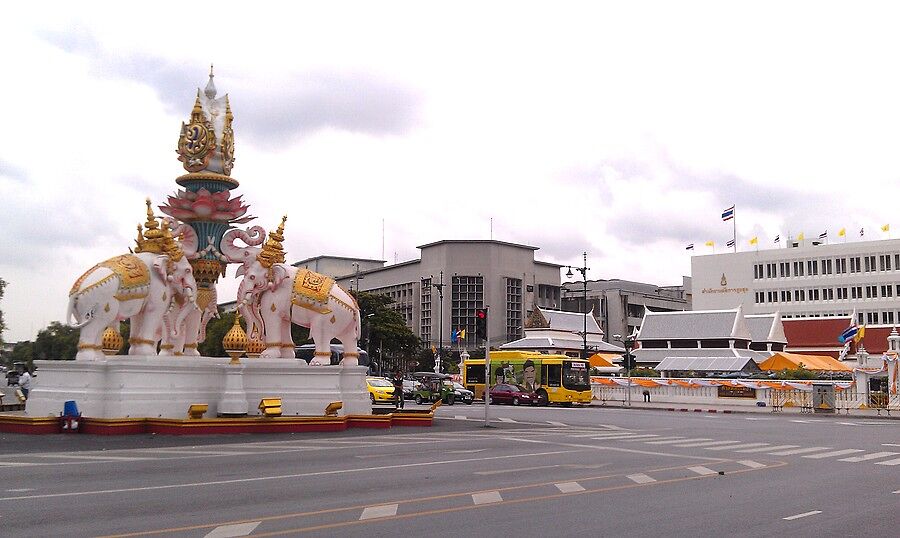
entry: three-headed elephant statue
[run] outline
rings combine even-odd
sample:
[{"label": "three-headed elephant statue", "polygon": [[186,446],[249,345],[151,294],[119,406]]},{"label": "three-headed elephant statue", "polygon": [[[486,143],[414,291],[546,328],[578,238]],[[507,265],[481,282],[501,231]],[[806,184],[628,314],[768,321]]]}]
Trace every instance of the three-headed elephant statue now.
[{"label": "three-headed elephant statue", "polygon": [[273,243],[272,237],[262,248],[249,247],[241,248],[234,246],[235,234],[227,242],[223,239],[222,252],[232,261],[243,264],[237,271],[243,278],[238,290],[238,309],[248,323],[248,335],[261,335],[266,347],[261,357],[278,358],[294,358],[295,354],[291,331],[292,323],[308,328],[315,345],[315,355],[310,365],[327,365],[331,363],[331,341],[337,338],[343,345],[344,351],[342,363],[345,367],[358,365],[357,347],[360,334],[360,313],[356,300],[330,278],[304,268],[297,268],[282,263],[283,255],[272,257],[268,251],[274,243],[279,251],[283,224],[277,233],[278,241]]},{"label": "three-headed elephant statue", "polygon": [[[148,217],[148,234],[142,237],[138,226],[138,247],[135,252],[118,256],[97,264],[79,277],[70,290],[66,320],[81,329],[76,360],[102,359],[102,334],[107,327],[118,328],[118,322],[131,318],[129,355],[156,355],[159,341],[166,326],[174,330],[184,324],[184,318],[197,309],[195,298],[196,284],[188,258],[195,254],[189,243],[185,243],[186,252],[172,237],[165,222],[160,230],[154,219],[152,228]],[[180,309],[175,320],[170,319],[176,307],[175,298],[180,294],[191,308]]]}]

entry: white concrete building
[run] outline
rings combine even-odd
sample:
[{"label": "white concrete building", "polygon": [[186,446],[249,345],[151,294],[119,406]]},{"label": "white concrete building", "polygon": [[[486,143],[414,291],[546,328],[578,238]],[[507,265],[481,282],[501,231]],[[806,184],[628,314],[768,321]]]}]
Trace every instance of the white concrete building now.
[{"label": "white concrete building", "polygon": [[741,305],[747,314],[780,312],[783,318],[848,316],[856,311],[860,324],[900,324],[900,239],[824,244],[814,241],[801,242],[789,240],[786,248],[692,256],[693,308],[700,310],[731,309]]}]

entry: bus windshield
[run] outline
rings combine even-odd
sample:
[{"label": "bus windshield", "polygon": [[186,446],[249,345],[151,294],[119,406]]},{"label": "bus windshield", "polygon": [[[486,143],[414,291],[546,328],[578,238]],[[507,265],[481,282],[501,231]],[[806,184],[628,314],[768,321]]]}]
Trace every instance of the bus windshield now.
[{"label": "bus windshield", "polygon": [[571,362],[567,361],[563,364],[562,379],[564,387],[571,390],[590,390],[590,384],[589,371],[587,367],[587,363],[575,361]]}]

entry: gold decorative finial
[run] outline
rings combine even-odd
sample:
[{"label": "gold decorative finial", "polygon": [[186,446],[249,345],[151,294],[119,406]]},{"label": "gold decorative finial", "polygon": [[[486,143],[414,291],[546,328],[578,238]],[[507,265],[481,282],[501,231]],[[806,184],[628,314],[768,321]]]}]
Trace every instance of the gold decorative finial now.
[{"label": "gold decorative finial", "polygon": [[183,256],[183,252],[179,244],[174,239],[169,229],[168,221],[163,220],[162,230],[163,234],[162,251],[169,257],[171,261],[176,262],[180,261]]},{"label": "gold decorative finial", "polygon": [[118,354],[124,344],[124,340],[119,331],[119,330],[112,327],[107,327],[102,336],[101,345],[103,353],[108,356],[114,355]]},{"label": "gold decorative finial", "polygon": [[238,311],[235,316],[234,323],[230,330],[227,332],[222,341],[223,347],[231,358],[230,364],[240,364],[239,358],[245,350],[247,345],[247,336],[240,324],[240,314]]},{"label": "gold decorative finial", "polygon": [[[147,214],[146,221],[144,225],[143,238],[137,240],[138,245],[134,252],[138,253],[145,252],[158,253],[162,253],[165,246],[165,232],[162,230],[153,213],[151,206],[152,204],[149,196],[146,200],[147,210]],[[140,235],[141,227],[139,223],[138,230]]]},{"label": "gold decorative finial", "polygon": [[287,216],[284,215],[280,224],[275,232],[269,232],[269,237],[266,241],[257,257],[257,259],[264,268],[271,268],[274,263],[284,263],[285,259],[282,243],[284,240],[283,232]]},{"label": "gold decorative finial", "polygon": [[214,76],[213,71],[213,64],[211,63],[210,67],[209,80],[204,92],[206,96],[209,100],[213,100],[215,98],[217,91],[213,80]]}]

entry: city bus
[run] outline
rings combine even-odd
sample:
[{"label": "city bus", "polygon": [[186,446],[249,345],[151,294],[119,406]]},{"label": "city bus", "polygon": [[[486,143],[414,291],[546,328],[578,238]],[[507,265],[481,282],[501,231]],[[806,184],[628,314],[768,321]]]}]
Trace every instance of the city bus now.
[{"label": "city bus", "polygon": [[[490,382],[491,386],[501,383],[520,385],[538,394],[538,405],[546,405],[553,403],[568,405],[575,403],[586,404],[591,401],[591,391],[588,360],[560,355],[543,354],[529,351],[491,351],[490,356]],[[468,359],[461,364],[462,383],[467,389],[474,392],[476,398],[483,398],[485,387],[485,359]]]}]

